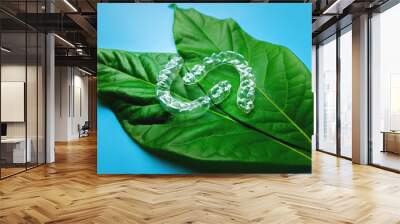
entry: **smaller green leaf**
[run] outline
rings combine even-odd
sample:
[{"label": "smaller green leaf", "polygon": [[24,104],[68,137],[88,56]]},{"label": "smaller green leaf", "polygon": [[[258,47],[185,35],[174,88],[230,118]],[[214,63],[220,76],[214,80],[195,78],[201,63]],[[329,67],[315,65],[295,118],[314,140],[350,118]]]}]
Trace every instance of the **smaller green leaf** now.
[{"label": "smaller green leaf", "polygon": [[[189,69],[202,62],[203,58],[222,51],[234,51],[244,56],[251,66],[256,77],[257,87],[254,111],[248,116],[233,106],[235,99],[231,97],[218,108],[234,119],[240,121],[266,135],[273,137],[286,144],[298,148],[304,153],[311,156],[311,138],[313,131],[313,96],[311,88],[311,74],[307,67],[286,47],[255,39],[248,34],[233,20],[229,18],[222,20],[202,14],[194,9],[175,8],[173,29],[175,42],[179,55],[184,59]],[[207,90],[219,80],[229,80],[233,85],[233,90],[238,90],[238,73],[228,68],[216,70],[208,75],[205,80],[200,83],[202,89]]]}]

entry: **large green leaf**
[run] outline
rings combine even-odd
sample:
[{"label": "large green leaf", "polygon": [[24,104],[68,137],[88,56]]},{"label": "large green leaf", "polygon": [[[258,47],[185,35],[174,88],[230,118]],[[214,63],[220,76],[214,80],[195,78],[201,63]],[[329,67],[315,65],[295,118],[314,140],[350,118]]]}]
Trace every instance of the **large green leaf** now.
[{"label": "large green leaf", "polygon": [[[213,107],[201,117],[193,119],[171,115],[163,110],[156,98],[155,93],[156,78],[163,65],[175,55],[166,53],[134,53],[116,50],[98,49],[98,91],[101,102],[113,110],[126,132],[139,144],[145,149],[163,158],[182,163],[190,167],[211,172],[310,172],[311,159],[310,152],[286,143],[235,118],[225,111],[228,105],[221,107],[225,110]],[[181,79],[177,79],[174,83],[173,90],[174,94],[185,99],[193,99],[203,94],[204,90],[197,86],[184,86]],[[230,71],[230,67],[217,68],[227,76]],[[257,105],[255,110],[259,110]]]},{"label": "large green leaf", "polygon": [[[255,73],[257,85],[256,92],[255,109],[250,115],[246,115],[235,106],[235,91],[229,99],[219,106],[220,109],[234,119],[244,123],[249,127],[267,135],[272,136],[280,141],[298,148],[310,156],[311,146],[311,138],[313,131],[313,97],[311,89],[311,74],[307,68],[288,48],[255,39],[248,34],[232,19],[221,20],[204,15],[193,9],[187,9],[175,8],[174,23],[173,31],[176,45],[179,54],[185,61],[188,68],[202,62],[203,58],[217,52],[229,50],[242,54],[247,60]],[[206,90],[219,80],[226,79],[234,83],[234,90],[238,90],[239,74],[231,68],[223,68],[210,73],[199,85]]]}]

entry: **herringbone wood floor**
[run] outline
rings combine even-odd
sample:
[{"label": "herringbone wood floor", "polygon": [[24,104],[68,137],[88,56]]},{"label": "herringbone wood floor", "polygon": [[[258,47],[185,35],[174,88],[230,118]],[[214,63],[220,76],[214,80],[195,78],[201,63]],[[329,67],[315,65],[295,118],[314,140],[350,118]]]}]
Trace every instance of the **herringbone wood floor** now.
[{"label": "herringbone wood floor", "polygon": [[7,179],[0,181],[0,223],[169,223],[173,224],[184,223],[353,223],[400,223],[400,175],[375,168],[366,166],[353,165],[348,161],[318,152],[314,153],[313,175],[250,175],[186,176],[97,176],[96,171],[96,139],[92,137],[79,141],[57,145],[57,163],[40,167]]}]

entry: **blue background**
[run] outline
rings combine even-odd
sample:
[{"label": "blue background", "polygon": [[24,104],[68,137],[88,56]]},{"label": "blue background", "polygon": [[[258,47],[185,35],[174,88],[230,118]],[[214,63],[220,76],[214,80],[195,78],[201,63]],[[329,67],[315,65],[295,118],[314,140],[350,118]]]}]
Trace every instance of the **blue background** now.
[{"label": "blue background", "polygon": [[[248,33],[258,39],[285,46],[292,50],[311,71],[311,4],[264,4],[260,3],[254,4],[243,3],[233,4],[201,4],[191,3],[189,4],[178,4],[178,7],[187,8],[194,8],[204,14],[221,19],[232,18]],[[168,4],[151,4],[147,3],[141,4],[100,4],[98,6],[98,48],[117,49],[138,52],[176,52],[172,31],[173,19],[173,10],[168,8]],[[124,132],[117,119],[111,110],[98,104],[98,174],[177,174],[194,173],[191,170],[160,159],[151,155],[141,148]]]}]

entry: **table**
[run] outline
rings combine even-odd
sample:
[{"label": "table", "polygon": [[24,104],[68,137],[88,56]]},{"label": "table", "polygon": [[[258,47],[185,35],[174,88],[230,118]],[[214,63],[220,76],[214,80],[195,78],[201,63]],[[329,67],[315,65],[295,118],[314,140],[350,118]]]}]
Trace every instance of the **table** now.
[{"label": "table", "polygon": [[380,133],[383,133],[383,151],[381,152],[390,152],[398,154],[400,154],[400,131],[385,131]]},{"label": "table", "polygon": [[[24,139],[26,138],[4,138],[6,139],[1,139],[1,147],[2,152],[1,153],[3,158],[5,158],[7,162],[16,164],[21,163],[31,162],[31,147],[32,143],[30,138]],[[25,149],[25,139],[28,144],[27,143],[26,151]]]}]

